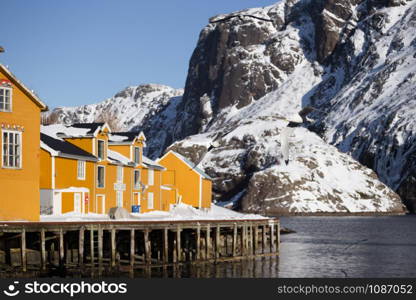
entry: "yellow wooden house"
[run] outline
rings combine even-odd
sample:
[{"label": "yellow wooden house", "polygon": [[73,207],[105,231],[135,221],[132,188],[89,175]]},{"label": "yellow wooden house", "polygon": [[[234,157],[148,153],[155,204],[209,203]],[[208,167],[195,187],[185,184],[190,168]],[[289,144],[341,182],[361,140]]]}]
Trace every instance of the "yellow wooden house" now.
[{"label": "yellow wooden house", "polygon": [[164,194],[165,198],[170,200],[169,204],[175,204],[179,202],[190,205],[197,208],[210,208],[212,199],[212,179],[202,170],[186,158],[178,153],[171,150],[156,161],[161,165],[167,169],[162,175],[162,183],[164,187],[168,187],[171,189],[165,189]]},{"label": "yellow wooden house", "polygon": [[133,133],[112,133],[108,125],[104,123],[88,123],[86,124],[73,124],[69,126],[58,124],[42,126],[41,147],[41,211],[45,214],[53,214],[57,215],[68,212],[105,214],[113,207],[123,207],[129,211],[140,206],[140,212],[163,209],[163,202],[161,198],[161,172],[165,169],[143,155],[143,148],[145,144],[145,138],[143,134]]},{"label": "yellow wooden house", "polygon": [[1,146],[0,150],[1,156],[0,181],[0,220],[16,220],[39,221],[39,207],[40,151],[39,141],[40,129],[40,112],[47,110],[47,106],[30,90],[11,73],[7,68],[0,64],[0,142]]}]

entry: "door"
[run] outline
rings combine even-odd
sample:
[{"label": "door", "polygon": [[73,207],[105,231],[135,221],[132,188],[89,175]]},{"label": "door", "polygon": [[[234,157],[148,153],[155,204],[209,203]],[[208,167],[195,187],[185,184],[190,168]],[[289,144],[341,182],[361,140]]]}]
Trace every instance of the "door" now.
[{"label": "door", "polygon": [[74,193],[74,212],[79,213],[83,212],[82,211],[82,200],[81,193]]},{"label": "door", "polygon": [[62,194],[59,192],[53,192],[53,215],[61,215],[62,213]]}]

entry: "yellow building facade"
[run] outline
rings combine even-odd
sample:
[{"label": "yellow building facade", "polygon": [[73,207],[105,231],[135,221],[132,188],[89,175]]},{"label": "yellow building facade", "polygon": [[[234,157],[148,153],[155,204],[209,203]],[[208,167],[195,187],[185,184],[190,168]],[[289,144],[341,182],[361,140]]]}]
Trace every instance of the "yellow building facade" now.
[{"label": "yellow building facade", "polygon": [[39,194],[40,162],[39,134],[40,130],[40,112],[47,110],[47,106],[31,91],[22,84],[7,68],[0,64],[0,142],[1,146],[0,151],[1,155],[0,182],[0,220],[14,220],[39,221]]}]

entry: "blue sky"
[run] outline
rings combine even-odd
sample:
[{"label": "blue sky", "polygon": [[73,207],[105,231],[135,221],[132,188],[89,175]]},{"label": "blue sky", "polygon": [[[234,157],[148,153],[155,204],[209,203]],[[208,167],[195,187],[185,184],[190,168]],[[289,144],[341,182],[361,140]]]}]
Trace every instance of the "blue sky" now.
[{"label": "blue sky", "polygon": [[197,41],[200,30],[208,23],[208,18],[214,15],[252,7],[271,5],[278,0],[155,0],[151,1],[117,0],[73,0],[69,1],[43,0],[30,1],[24,0],[2,1],[0,27],[4,30],[0,37],[0,44],[7,51],[0,55],[0,63],[9,66],[10,70],[30,88],[34,90],[50,107],[80,105],[98,102],[110,97],[127,86],[145,83],[157,83],[169,85],[176,88],[184,87],[190,57]]}]

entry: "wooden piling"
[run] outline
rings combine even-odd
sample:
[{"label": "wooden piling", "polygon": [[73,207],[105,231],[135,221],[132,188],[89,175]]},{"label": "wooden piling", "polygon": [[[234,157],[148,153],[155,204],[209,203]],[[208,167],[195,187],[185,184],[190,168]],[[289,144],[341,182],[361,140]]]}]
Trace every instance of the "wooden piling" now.
[{"label": "wooden piling", "polygon": [[26,272],[27,270],[27,262],[26,245],[26,229],[24,228],[22,228],[21,237],[21,254],[22,268],[23,272]]},{"label": "wooden piling", "polygon": [[79,244],[78,249],[79,253],[78,254],[78,262],[80,267],[82,267],[84,263],[84,227],[81,227],[79,230]]},{"label": "wooden piling", "polygon": [[132,229],[130,231],[130,266],[133,267],[135,262],[135,231],[136,230]]},{"label": "wooden piling", "polygon": [[258,250],[258,228],[257,224],[254,228],[254,236],[253,241],[254,245],[253,249],[254,255],[257,254]]},{"label": "wooden piling", "polygon": [[211,243],[210,230],[211,232],[210,228],[210,224],[208,224],[206,230],[206,258],[207,260],[210,259],[210,255],[211,255],[210,253]]},{"label": "wooden piling", "polygon": [[199,261],[201,259],[200,254],[201,245],[200,244],[201,240],[200,242],[201,234],[200,229],[200,225],[198,222],[197,226],[196,237],[196,260]]},{"label": "wooden piling", "polygon": [[168,258],[169,253],[168,235],[168,229],[166,228],[164,228],[163,235],[163,261],[165,264],[169,262],[169,256]]},{"label": "wooden piling", "polygon": [[46,270],[46,252],[45,245],[46,247],[45,236],[45,229],[43,228],[42,227],[40,235],[41,245],[41,266],[42,270]]},{"label": "wooden piling", "polygon": [[276,233],[276,254],[277,252],[280,256],[280,223],[278,220],[277,224]]},{"label": "wooden piling", "polygon": [[59,257],[60,261],[59,263],[61,266],[64,262],[64,239],[63,230],[64,229],[60,228],[59,235]]},{"label": "wooden piling", "polygon": [[266,235],[266,227],[264,224],[262,227],[262,253],[265,254],[266,252],[266,244],[267,240]]},{"label": "wooden piling", "polygon": [[218,224],[215,231],[216,235],[215,240],[215,257],[217,260],[220,256],[221,241],[220,240],[220,227]]},{"label": "wooden piling", "polygon": [[274,253],[275,252],[274,245],[275,247],[274,242],[274,224],[270,224],[270,249],[270,253]]},{"label": "wooden piling", "polygon": [[114,227],[111,230],[111,267],[115,267],[116,263],[116,231]]},{"label": "wooden piling", "polygon": [[150,230],[146,229],[144,231],[144,237],[145,255],[145,262],[147,265],[151,264],[151,244],[149,238],[149,231]]},{"label": "wooden piling", "polygon": [[234,223],[233,231],[233,235],[232,250],[232,256],[235,257],[236,257],[237,249],[237,232],[238,230],[237,223]]},{"label": "wooden piling", "polygon": [[93,268],[94,264],[94,259],[95,261],[94,254],[94,230],[93,226],[91,226],[90,231],[90,255],[91,265]]},{"label": "wooden piling", "polygon": [[179,225],[177,225],[176,236],[177,244],[176,242],[177,250],[177,261],[180,262],[182,258],[181,255],[181,226]]},{"label": "wooden piling", "polygon": [[103,231],[100,225],[98,227],[98,261],[99,265],[101,265],[103,261]]}]

